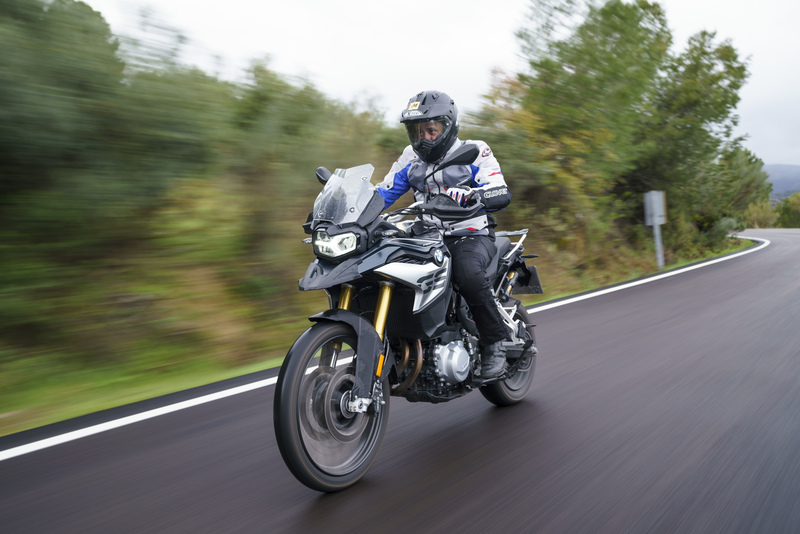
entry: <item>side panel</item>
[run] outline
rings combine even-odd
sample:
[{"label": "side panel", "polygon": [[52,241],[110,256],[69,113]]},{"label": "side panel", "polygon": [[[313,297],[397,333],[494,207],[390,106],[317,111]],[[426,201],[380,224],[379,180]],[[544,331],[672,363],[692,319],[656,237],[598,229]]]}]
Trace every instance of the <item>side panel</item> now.
[{"label": "side panel", "polygon": [[443,329],[447,328],[446,321],[448,308],[452,293],[452,286],[447,286],[441,298],[434,302],[421,313],[409,313],[415,296],[410,289],[404,287],[395,292],[387,321],[387,336],[392,337],[429,339],[437,336]]},{"label": "side panel", "polygon": [[420,313],[443,296],[450,279],[450,258],[445,256],[440,266],[433,262],[427,263],[421,265],[397,262],[387,264],[374,271],[413,289],[415,296],[412,308],[412,313]]}]

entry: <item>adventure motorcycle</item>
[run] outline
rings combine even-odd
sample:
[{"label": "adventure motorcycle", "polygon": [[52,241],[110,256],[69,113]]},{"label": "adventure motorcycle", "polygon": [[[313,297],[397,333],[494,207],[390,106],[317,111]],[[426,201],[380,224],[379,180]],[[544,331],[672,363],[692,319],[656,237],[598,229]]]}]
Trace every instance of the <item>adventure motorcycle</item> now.
[{"label": "adventure motorcycle", "polygon": [[[382,216],[384,201],[370,181],[374,167],[368,164],[348,169],[317,169],[317,177],[324,186],[304,227],[316,257],[298,284],[303,291],[322,289],[328,294],[330,309],[309,318],[314,324],[297,339],[286,356],[277,381],[274,402],[274,426],[281,455],[296,478],[315,491],[334,492],[350,487],[366,473],[377,455],[387,427],[390,395],[405,397],[408,401],[437,403],[452,400],[476,389],[498,407],[519,403],[531,386],[537,353],[533,325],[525,308],[510,295],[514,293],[543,293],[536,268],[526,264],[522,246],[528,230],[495,233],[497,251],[488,273],[493,283],[497,305],[507,327],[509,340],[505,345],[508,366],[500,377],[483,381],[475,372],[480,369],[479,334],[464,300],[455,289],[451,278],[451,258],[440,231],[420,217],[415,221],[400,221],[406,216],[434,216],[448,221],[473,217],[483,206],[479,204],[464,208],[444,194]],[[452,165],[469,165],[479,156],[475,145],[466,144],[441,163],[434,172]],[[508,237],[520,238],[514,244]]]}]

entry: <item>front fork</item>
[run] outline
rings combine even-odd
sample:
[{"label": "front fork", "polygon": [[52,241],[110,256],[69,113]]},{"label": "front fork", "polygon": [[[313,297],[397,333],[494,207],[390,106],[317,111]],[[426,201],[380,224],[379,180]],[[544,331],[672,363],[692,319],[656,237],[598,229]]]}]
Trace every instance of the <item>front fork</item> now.
[{"label": "front fork", "polygon": [[[384,334],[390,305],[393,293],[394,283],[382,280],[379,284],[379,290],[373,325],[378,336],[385,346]],[[386,358],[385,350],[382,349],[379,355],[374,378],[372,381],[374,385],[372,397],[350,398],[347,403],[347,410],[356,413],[366,412],[375,401],[382,402],[379,398],[383,395],[379,390],[381,377]],[[349,311],[356,287],[348,284],[342,284],[337,308]],[[357,365],[356,373],[359,370]],[[342,347],[334,347],[339,349]]]}]

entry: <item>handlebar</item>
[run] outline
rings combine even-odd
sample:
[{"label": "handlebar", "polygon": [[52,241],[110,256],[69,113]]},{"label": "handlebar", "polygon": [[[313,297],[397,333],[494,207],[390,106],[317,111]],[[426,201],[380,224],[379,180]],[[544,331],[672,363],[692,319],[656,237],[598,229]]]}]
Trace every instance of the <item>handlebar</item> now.
[{"label": "handlebar", "polygon": [[410,206],[393,211],[388,215],[389,217],[400,216],[414,216],[424,214],[433,216],[443,220],[462,220],[474,217],[479,211],[485,207],[482,203],[478,202],[476,204],[465,207],[461,207],[455,200],[446,195],[438,194],[426,202],[422,203],[415,203]]}]

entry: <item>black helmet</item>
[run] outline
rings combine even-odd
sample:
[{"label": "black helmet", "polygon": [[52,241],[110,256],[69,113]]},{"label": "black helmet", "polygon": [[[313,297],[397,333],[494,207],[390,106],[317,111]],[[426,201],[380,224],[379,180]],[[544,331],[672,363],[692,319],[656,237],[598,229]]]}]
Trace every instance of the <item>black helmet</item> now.
[{"label": "black helmet", "polygon": [[418,156],[428,163],[432,163],[443,157],[454,143],[457,137],[459,128],[458,111],[454,101],[445,93],[437,91],[423,91],[411,98],[402,113],[400,122],[405,125],[411,145]]}]

